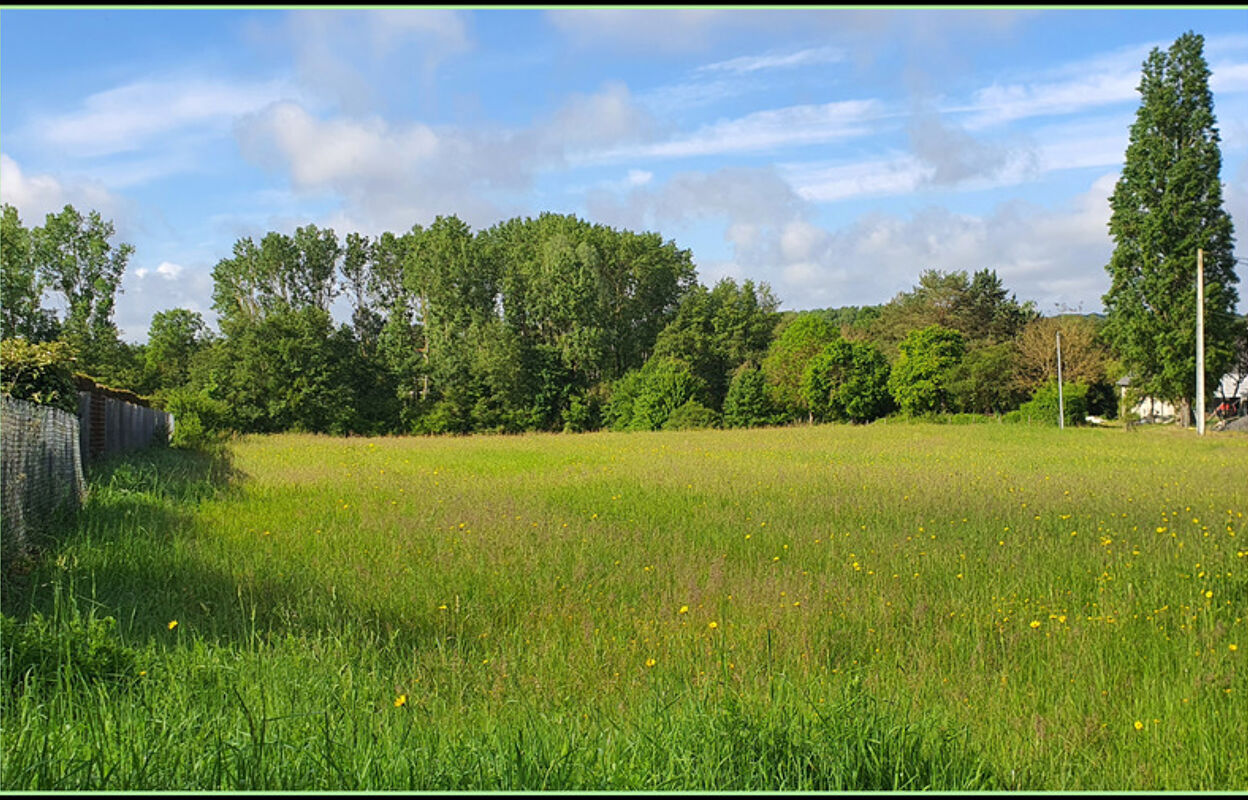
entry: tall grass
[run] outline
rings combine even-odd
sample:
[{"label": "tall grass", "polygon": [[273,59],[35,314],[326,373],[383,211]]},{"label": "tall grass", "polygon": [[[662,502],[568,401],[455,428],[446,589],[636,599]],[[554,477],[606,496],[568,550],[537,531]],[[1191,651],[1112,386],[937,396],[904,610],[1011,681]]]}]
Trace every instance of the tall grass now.
[{"label": "tall grass", "polygon": [[[0,707],[0,784],[7,789],[1241,789],[1248,787],[1245,611],[1248,607],[1248,437],[994,426],[902,425],[672,433],[410,439],[246,438],[216,457],[157,450],[93,472],[93,494],[76,527],[4,601],[19,624],[4,635],[6,693]],[[75,650],[56,643],[77,637],[98,644]]]}]

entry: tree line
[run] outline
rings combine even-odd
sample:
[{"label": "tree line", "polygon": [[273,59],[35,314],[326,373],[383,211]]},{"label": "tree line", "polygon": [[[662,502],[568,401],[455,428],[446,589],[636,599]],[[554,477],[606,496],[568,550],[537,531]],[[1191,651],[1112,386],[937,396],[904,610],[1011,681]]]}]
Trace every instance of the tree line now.
[{"label": "tree line", "polygon": [[[475,232],[453,215],[402,233],[368,237],[309,226],[239,240],[213,270],[213,304],[220,331],[211,331],[199,313],[176,308],[154,314],[146,345],[119,342],[110,311],[130,247],[110,245],[111,225],[68,207],[35,230],[24,229],[13,207],[5,206],[5,337],[69,342],[86,374],[149,395],[175,414],[187,437],[198,430],[382,434],[665,429],[832,421],[867,422],[895,412],[1003,414],[1018,408],[1055,375],[1051,333],[1064,328],[1066,376],[1093,392],[1092,410],[1113,416],[1116,367],[1092,317],[1046,319],[1010,294],[994,271],[923,272],[916,287],[879,306],[784,312],[768,285],[724,279],[709,288],[698,282],[690,253],[654,234],[618,230],[561,214],[515,219]],[[43,288],[61,291],[68,310],[59,317],[37,300]],[[350,321],[336,325],[330,307],[342,297],[350,308]]]},{"label": "tree line", "polygon": [[[1143,65],[1142,100],[1112,204],[1110,231],[1115,243],[1105,315],[1039,316],[1033,302],[1018,302],[994,271],[922,271],[914,287],[879,305],[785,313],[767,284],[725,279],[710,287],[699,284],[690,252],[652,232],[636,233],[551,213],[509,220],[476,232],[454,215],[376,238],[308,226],[239,240],[214,268],[212,305],[220,330],[211,331],[200,314],[180,307],[155,314],[144,346],[121,342],[113,318],[114,300],[133,247],[113,244],[114,227],[93,210],[84,216],[69,205],[28,230],[12,206],[2,206],[0,336],[33,342],[60,341],[91,377],[151,396],[175,415],[183,438],[223,429],[244,432],[302,431],[347,434],[640,430],[836,421],[863,423],[894,413],[910,416],[957,413],[1054,419],[1056,390],[1055,337],[1060,332],[1070,421],[1118,412],[1114,381],[1128,372],[1136,389],[1189,405],[1193,394],[1196,249],[1205,250],[1207,390],[1233,365],[1248,374],[1248,322],[1237,316],[1232,230],[1220,198],[1220,155],[1201,37],[1186,33],[1166,52],[1155,49]],[[330,307],[345,299],[351,321],[336,324]],[[48,294],[59,300],[60,313],[42,306]]]}]

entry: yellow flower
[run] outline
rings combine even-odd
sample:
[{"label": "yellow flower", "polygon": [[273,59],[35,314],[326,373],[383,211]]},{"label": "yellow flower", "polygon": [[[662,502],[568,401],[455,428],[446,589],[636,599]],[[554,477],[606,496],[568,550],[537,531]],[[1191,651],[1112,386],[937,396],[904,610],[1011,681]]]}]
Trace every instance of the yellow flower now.
[{"label": "yellow flower", "polygon": [[657,662],[654,658],[650,658],[646,660],[645,665],[648,669],[654,667]]},{"label": "yellow flower", "polygon": [[398,708],[404,706],[407,701],[407,694],[399,694],[394,701],[394,707]]},{"label": "yellow flower", "polygon": [[170,631],[177,627],[179,621],[175,620],[171,620],[167,626]]},{"label": "yellow flower", "polygon": [[1137,731],[1142,730],[1143,726],[1144,727],[1142,722],[1138,720],[1134,722],[1134,727]]},{"label": "yellow flower", "polygon": [[1030,622],[1030,627],[1034,629],[1040,627],[1041,623],[1037,620],[1034,620]]},{"label": "yellow flower", "polygon": [[677,613],[682,614],[686,614],[689,610],[687,605],[682,605]]},{"label": "yellow flower", "polygon": [[1207,591],[1206,591],[1204,595],[1207,599],[1212,598],[1213,594],[1211,590]]},{"label": "yellow flower", "polygon": [[1228,645],[1228,649],[1232,652],[1234,652],[1238,650],[1237,644],[1233,644],[1233,643]]},{"label": "yellow flower", "polygon": [[708,623],[708,628],[713,630],[717,628],[718,627],[718,623],[716,621],[712,621]]}]

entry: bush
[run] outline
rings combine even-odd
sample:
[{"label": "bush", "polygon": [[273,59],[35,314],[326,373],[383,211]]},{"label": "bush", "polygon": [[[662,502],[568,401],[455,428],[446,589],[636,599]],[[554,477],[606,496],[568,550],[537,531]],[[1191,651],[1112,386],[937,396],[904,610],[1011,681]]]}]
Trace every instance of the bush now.
[{"label": "bush", "polygon": [[31,343],[21,337],[0,341],[0,386],[4,393],[14,398],[51,406],[76,414],[78,409],[78,395],[73,373],[75,360],[71,346],[62,341]]},{"label": "bush", "polygon": [[725,427],[754,427],[772,424],[776,415],[769,398],[767,390],[766,377],[762,370],[748,363],[738,368],[734,373],[725,398],[723,409],[723,423]]},{"label": "bush", "polygon": [[[1029,401],[1018,409],[1019,418],[1023,421],[1037,424],[1056,425],[1059,413],[1059,398],[1057,384],[1055,380],[1040,387]],[[1065,425],[1076,425],[1083,424],[1087,415],[1087,404],[1088,388],[1087,384],[1062,382],[1062,395]]]},{"label": "bush", "polygon": [[186,389],[176,389],[161,397],[164,410],[174,417],[173,432],[169,440],[172,446],[182,448],[199,448],[216,439],[223,428],[228,409],[224,403],[208,396],[205,392],[197,392]]},{"label": "bush", "polygon": [[888,387],[890,369],[886,356],[871,342],[852,342],[839,338],[826,346],[808,362],[801,389],[802,396],[814,421],[829,421],[865,423],[883,416],[889,412],[892,402]]},{"label": "bush", "polygon": [[570,400],[569,405],[562,413],[564,423],[563,431],[573,433],[584,432],[598,429],[602,424],[602,398],[599,393],[591,391],[584,394],[573,395]]},{"label": "bush", "polygon": [[671,415],[692,399],[701,402],[706,399],[707,389],[706,382],[694,374],[686,362],[674,358],[660,357],[649,359],[642,368],[628,373],[612,386],[612,396],[607,408],[606,416],[612,430],[661,430]]},{"label": "bush", "polygon": [[59,680],[75,678],[91,682],[132,679],[137,676],[137,658],[135,650],[123,644],[116,633],[116,620],[111,617],[83,619],[75,617],[62,625],[35,613],[28,623],[20,623],[6,615],[0,615],[0,669],[10,691],[17,691],[25,682],[55,683]]},{"label": "bush", "polygon": [[712,428],[719,426],[721,419],[720,414],[712,409],[706,407],[695,400],[690,400],[673,412],[662,426],[662,430],[686,430]]},{"label": "bush", "polygon": [[899,345],[899,356],[892,368],[888,382],[889,390],[900,410],[905,414],[913,416],[929,412],[947,410],[952,398],[949,385],[953,377],[953,371],[961,361],[966,349],[965,338],[960,332],[936,324],[923,329],[912,330]]}]

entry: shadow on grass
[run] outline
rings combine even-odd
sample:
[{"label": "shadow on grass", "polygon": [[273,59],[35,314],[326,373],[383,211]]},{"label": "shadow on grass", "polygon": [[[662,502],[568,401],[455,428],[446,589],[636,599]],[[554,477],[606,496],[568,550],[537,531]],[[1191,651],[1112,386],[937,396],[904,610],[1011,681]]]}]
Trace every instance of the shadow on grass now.
[{"label": "shadow on grass", "polygon": [[255,645],[290,635],[348,635],[360,645],[417,648],[453,646],[465,650],[477,647],[469,631],[449,631],[434,619],[332,597],[308,574],[289,576],[259,575],[209,565],[195,555],[194,538],[212,534],[195,515],[200,503],[240,491],[248,476],[236,468],[226,447],[203,451],[154,448],[113,457],[90,465],[87,475],[89,494],[82,508],[57,535],[45,538],[29,572],[5,583],[1,610],[21,622],[37,613],[47,617],[114,616],[123,637],[132,643],[148,641],[174,647],[188,632],[201,639],[227,645]]}]

